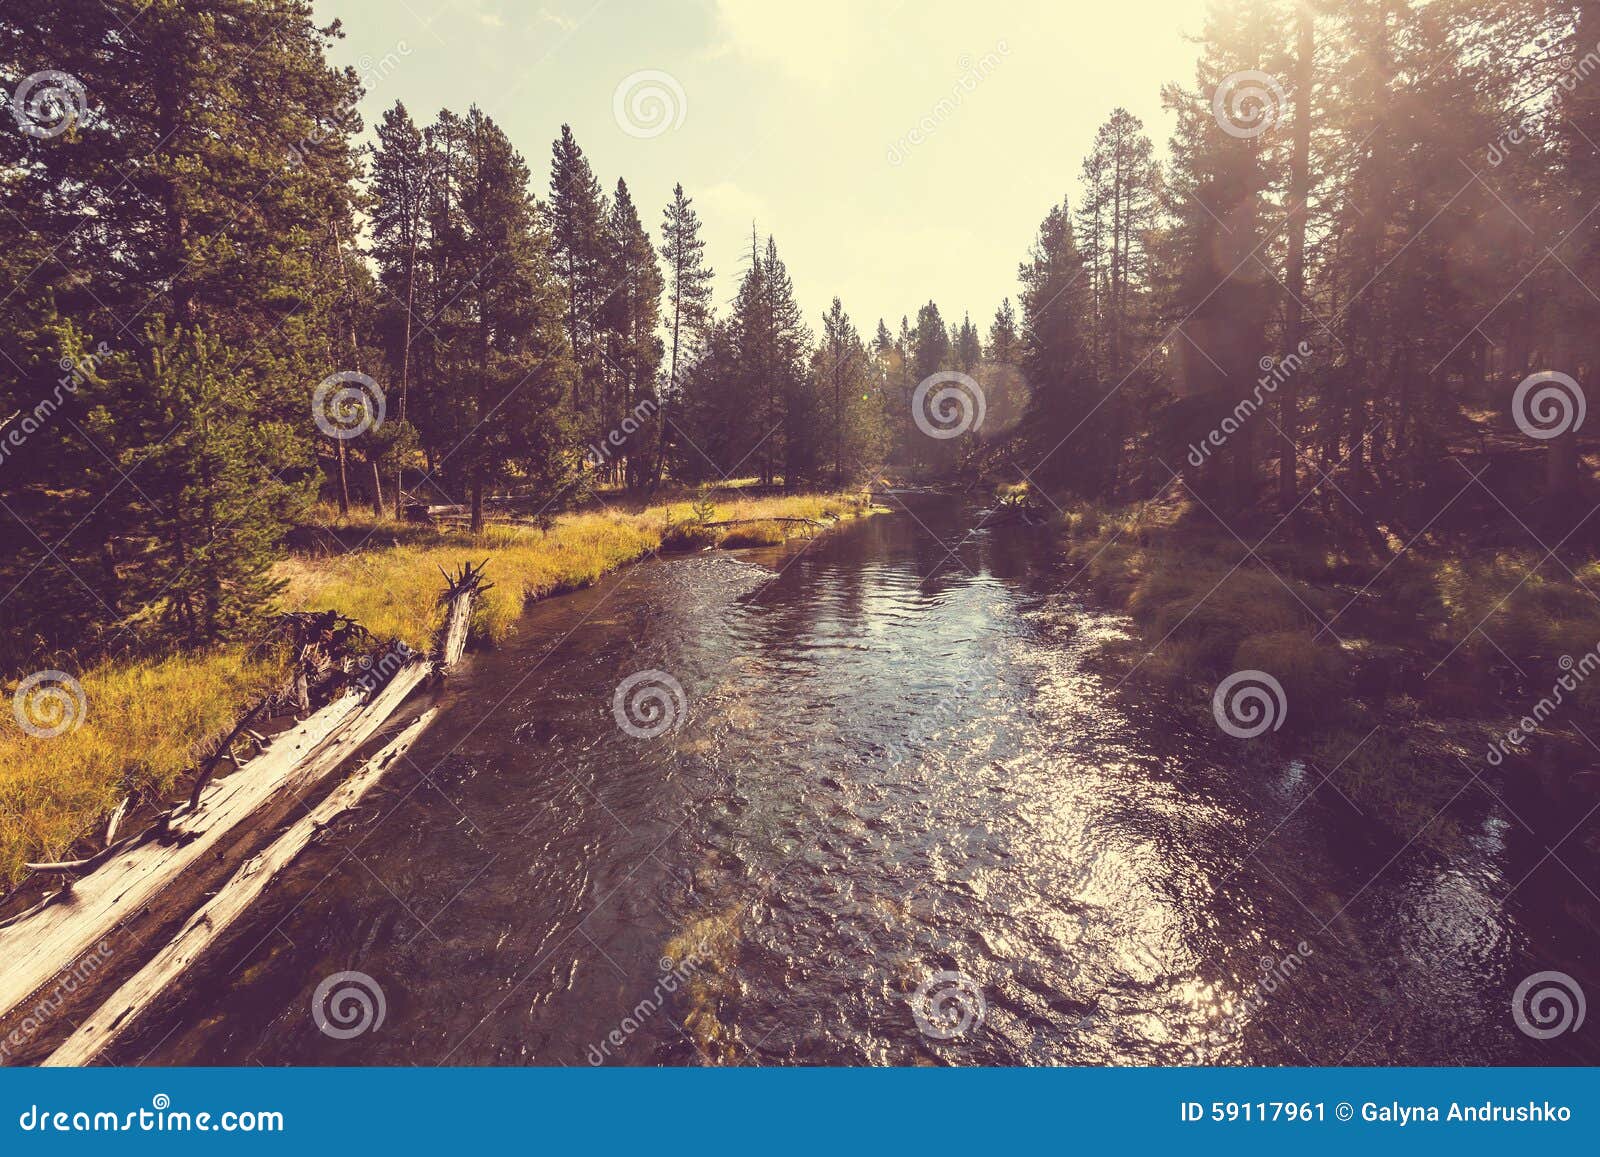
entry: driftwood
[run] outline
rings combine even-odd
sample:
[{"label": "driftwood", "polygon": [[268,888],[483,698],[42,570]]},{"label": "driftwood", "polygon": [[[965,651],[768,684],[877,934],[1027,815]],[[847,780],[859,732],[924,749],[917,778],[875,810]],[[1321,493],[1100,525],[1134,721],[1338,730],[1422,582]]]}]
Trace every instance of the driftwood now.
[{"label": "driftwood", "polygon": [[0,929],[0,1017],[6,1017],[42,985],[107,936],[117,926],[138,916],[168,886],[207,856],[220,857],[227,851],[227,840],[241,826],[279,800],[300,795],[316,787],[373,738],[407,698],[433,673],[459,660],[464,650],[472,597],[483,588],[483,567],[466,565],[452,582],[447,624],[460,620],[459,631],[446,634],[439,660],[414,655],[371,698],[346,693],[274,738],[269,748],[193,796],[194,804],[163,813],[147,831],[124,839],[85,860],[37,866],[38,870],[86,873]]},{"label": "driftwood", "polygon": [[713,521],[699,524],[706,528],[717,528],[756,523],[766,523],[773,522],[806,524],[826,530],[827,524],[809,518],[796,516],[770,516],[766,517]]},{"label": "driftwood", "polygon": [[44,862],[30,862],[24,864],[25,869],[33,873],[51,874],[82,873],[90,870],[109,860],[119,852],[149,841],[167,830],[172,812],[161,813],[151,826],[141,833],[107,845],[104,849],[87,857],[70,861]]},{"label": "driftwood", "polygon": [[103,843],[109,848],[115,845],[115,839],[117,831],[128,809],[131,797],[125,796],[109,817]]},{"label": "driftwood", "polygon": [[232,754],[232,745],[239,735],[249,730],[249,726],[265,709],[271,700],[270,696],[263,698],[242,717],[229,735],[224,739],[210,758],[201,766],[191,790],[188,806],[191,811],[198,809],[203,792],[210,780],[218,764],[225,756],[239,766]]},{"label": "driftwood", "polygon": [[438,667],[440,674],[446,673],[461,657],[464,652],[475,596],[492,588],[493,584],[483,582],[483,576],[488,560],[474,568],[469,561],[453,576],[440,568],[447,584],[443,599],[448,605],[445,623],[442,631]]},{"label": "driftwood", "polygon": [[386,771],[408,750],[436,716],[439,708],[430,708],[261,853],[246,861],[226,885],[188,920],[174,938],[79,1027],[45,1062],[44,1066],[75,1066],[87,1064],[131,1029],[138,1018],[250,908],[272,881],[312,843],[319,831],[354,806],[379,782]]},{"label": "driftwood", "polygon": [[0,957],[8,962],[0,975],[0,1016],[10,1012],[37,988],[108,935],[120,922],[132,918],[168,884],[209,853],[216,854],[224,837],[267,804],[277,792],[307,786],[330,770],[320,753],[332,750],[337,737],[374,731],[362,724],[360,700],[350,695],[328,706],[282,737],[272,750],[206,790],[199,812],[188,812],[169,828],[176,843],[143,842],[120,850],[70,887],[70,903],[62,901],[0,932]]},{"label": "driftwood", "polygon": [[0,930],[17,924],[50,906],[69,894],[69,888],[64,887],[56,891],[48,893],[41,898],[38,902],[21,912],[0,922]]},{"label": "driftwood", "polygon": [[329,672],[338,673],[348,655],[375,642],[364,626],[334,610],[319,612],[290,612],[278,617],[273,629],[276,636],[297,644],[294,674],[285,683],[265,693],[243,715],[200,766],[191,789],[188,805],[191,811],[198,808],[203,792],[224,759],[237,768],[242,765],[232,746],[242,737],[254,742],[258,755],[272,740],[252,727],[258,718],[277,713],[269,710],[287,701],[302,715],[311,709],[313,682],[324,685]]}]

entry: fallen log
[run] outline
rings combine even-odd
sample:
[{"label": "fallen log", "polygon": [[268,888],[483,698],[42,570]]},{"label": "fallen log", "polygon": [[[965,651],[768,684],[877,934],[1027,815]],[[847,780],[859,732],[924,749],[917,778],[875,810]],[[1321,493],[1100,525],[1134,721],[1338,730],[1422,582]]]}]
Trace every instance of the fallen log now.
[{"label": "fallen log", "polygon": [[212,899],[192,915],[175,937],[75,1030],[73,1034],[42,1064],[47,1067],[87,1065],[132,1028],[140,1016],[247,911],[274,879],[310,845],[320,830],[360,802],[427,728],[439,712],[430,708],[259,855],[250,858]]},{"label": "fallen log", "polygon": [[[199,811],[188,811],[169,828],[173,843],[150,841],[118,850],[110,859],[72,884],[67,896],[0,932],[0,955],[7,963],[0,975],[0,1015],[6,1015],[40,986],[107,936],[121,922],[133,917],[167,885],[208,854],[217,852],[224,837],[266,805],[277,793],[309,786],[327,773],[332,755],[345,753],[339,738],[370,735],[380,720],[363,721],[365,709],[357,696],[347,696],[327,706],[281,738],[275,747],[236,773],[212,784],[204,794]],[[423,670],[412,680],[398,678],[391,686],[420,683]]]},{"label": "fallen log", "polygon": [[190,811],[197,809],[202,795],[214,772],[217,764],[225,757],[233,761],[232,746],[240,734],[250,730],[250,725],[267,707],[270,697],[265,697],[247,712],[218,746],[216,751],[201,767],[192,786],[189,802]]},{"label": "fallen log", "polygon": [[161,814],[153,827],[81,861],[39,866],[41,870],[86,873],[0,929],[0,1018],[5,1018],[41,986],[120,926],[141,914],[163,890],[208,856],[214,860],[228,852],[227,840],[244,824],[277,802],[296,799],[325,780],[374,737],[407,698],[434,674],[459,660],[464,650],[473,597],[484,588],[482,567],[467,564],[451,583],[446,621],[459,627],[446,633],[438,659],[415,655],[369,698],[349,693],[322,707],[289,730],[274,737],[270,746],[226,777],[208,784],[186,806]]},{"label": "fallen log", "polygon": [[464,654],[475,596],[491,588],[493,584],[482,582],[488,559],[475,569],[468,561],[455,576],[442,571],[448,586],[443,597],[448,605],[445,623],[442,631],[438,668],[441,674],[446,673]]},{"label": "fallen log", "polygon": [[756,523],[767,523],[771,522],[807,524],[822,529],[827,529],[827,524],[813,519],[797,516],[771,516],[765,517],[712,521],[701,524],[704,528],[717,528]]}]

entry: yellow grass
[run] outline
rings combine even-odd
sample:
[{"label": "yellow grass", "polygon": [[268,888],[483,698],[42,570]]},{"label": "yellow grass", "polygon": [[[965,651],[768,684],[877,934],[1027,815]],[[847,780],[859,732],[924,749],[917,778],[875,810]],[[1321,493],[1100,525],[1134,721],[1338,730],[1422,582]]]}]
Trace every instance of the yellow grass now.
[{"label": "yellow grass", "polygon": [[[89,834],[129,789],[163,797],[193,764],[196,750],[224,735],[253,693],[279,679],[283,658],[235,646],[147,661],[108,663],[80,675],[87,707],[81,726],[50,739],[27,735],[6,712],[0,724],[0,882],[17,880],[28,860],[60,858],[82,835]],[[357,620],[380,638],[395,637],[421,649],[428,646],[441,619],[439,569],[489,558],[490,590],[473,621],[475,635],[497,640],[513,628],[526,600],[578,588],[657,549],[671,526],[696,520],[691,498],[668,503],[560,516],[548,530],[508,524],[490,525],[482,535],[381,521],[357,512],[343,518],[324,510],[322,535],[360,548],[346,554],[293,555],[279,564],[285,610],[336,609]],[[798,516],[828,523],[869,509],[865,494],[735,497],[718,495],[707,521]],[[805,524],[765,522],[707,532],[709,542],[777,542],[790,535],[813,533]]]},{"label": "yellow grass", "polygon": [[226,733],[237,711],[254,689],[272,683],[280,667],[277,655],[250,661],[242,649],[230,648],[136,664],[116,663],[99,666],[80,676],[85,707],[78,727],[49,739],[26,734],[9,715],[0,733],[0,881],[16,880],[28,859],[60,857],[130,790],[165,793],[191,764],[193,749]]},{"label": "yellow grass", "polygon": [[[288,581],[284,602],[294,609],[336,609],[363,624],[378,637],[397,637],[416,647],[426,646],[441,621],[441,569],[453,570],[463,562],[490,558],[489,579],[495,584],[481,604],[474,623],[475,634],[498,640],[512,628],[526,601],[592,584],[598,578],[659,548],[670,527],[694,522],[694,503],[687,499],[630,511],[620,509],[564,515],[547,531],[515,524],[490,524],[480,536],[461,531],[425,531],[413,540],[329,558],[294,557],[281,564],[279,574]],[[808,518],[825,523],[866,510],[864,495],[834,494],[712,500],[711,522],[780,517]],[[764,522],[707,531],[706,544],[757,545],[811,532],[804,524]],[[367,523],[354,517],[343,525],[360,531]],[[386,541],[384,529],[376,526],[372,542]]]}]

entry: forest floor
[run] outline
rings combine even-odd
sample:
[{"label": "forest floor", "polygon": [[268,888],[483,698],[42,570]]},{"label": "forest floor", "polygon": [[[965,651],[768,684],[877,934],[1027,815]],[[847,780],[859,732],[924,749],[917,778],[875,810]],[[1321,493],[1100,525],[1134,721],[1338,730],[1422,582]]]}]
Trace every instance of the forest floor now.
[{"label": "forest floor", "polygon": [[1215,733],[1213,694],[1221,680],[1239,671],[1267,671],[1282,685],[1286,707],[1280,725],[1244,747],[1248,758],[1301,758],[1394,839],[1447,849],[1463,836],[1453,805],[1476,785],[1587,811],[1600,800],[1600,561],[1585,552],[1550,551],[1530,532],[1521,540],[1486,528],[1511,522],[1502,512],[1462,510],[1452,527],[1407,536],[1370,518],[1359,531],[1320,510],[1251,527],[1218,519],[1207,504],[1188,496],[1116,509],[1077,506],[1055,520],[1069,560],[1070,587],[1126,612],[1139,630],[1105,658],[1113,677],[1155,691]]},{"label": "forest floor", "polygon": [[[426,651],[442,618],[443,571],[488,558],[491,588],[478,603],[472,636],[490,642],[512,632],[526,601],[585,586],[655,551],[774,544],[871,511],[866,492],[747,496],[732,490],[640,500],[610,495],[596,508],[557,516],[543,525],[513,521],[490,523],[480,535],[444,526],[409,523],[323,507],[289,534],[290,553],[278,565],[281,610],[340,612],[364,626],[377,639]],[[210,746],[219,743],[251,700],[284,679],[290,660],[282,645],[242,643],[142,658],[108,660],[78,675],[88,707],[81,725],[44,743],[11,728],[0,733],[0,889],[25,875],[24,862],[61,857],[100,826],[125,795],[150,802],[171,794]]]}]

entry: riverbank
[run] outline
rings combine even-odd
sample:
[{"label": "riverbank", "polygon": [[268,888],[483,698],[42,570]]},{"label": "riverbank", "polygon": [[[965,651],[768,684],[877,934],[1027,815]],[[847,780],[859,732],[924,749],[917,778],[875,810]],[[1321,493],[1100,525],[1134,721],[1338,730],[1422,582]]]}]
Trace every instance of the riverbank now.
[{"label": "riverbank", "polygon": [[1267,705],[1273,724],[1240,744],[1242,754],[1265,763],[1300,757],[1394,838],[1448,849],[1463,837],[1450,806],[1467,793],[1475,779],[1540,798],[1552,806],[1593,805],[1600,797],[1593,768],[1600,756],[1600,623],[1600,562],[1440,537],[1429,541],[1331,533],[1307,522],[1247,543],[1192,502],[1117,508],[1079,507],[1055,521],[1069,561],[1070,584],[1132,617],[1140,634],[1105,657],[1118,679],[1147,687],[1213,733],[1222,725],[1212,700],[1220,683],[1239,672],[1267,672],[1283,689],[1281,705]]},{"label": "riverbank", "polygon": [[[1476,786],[1457,803],[1470,840],[1450,857],[1372,838],[1378,828],[1302,767],[1250,759],[1261,745],[1220,735],[1199,692],[1205,733],[1174,718],[1170,697],[1107,676],[1099,654],[1129,623],[1071,590],[1051,531],[1019,525],[993,532],[973,505],[941,493],[899,493],[908,514],[857,520],[804,550],[647,561],[579,592],[531,603],[516,632],[454,674],[451,706],[386,782],[381,804],[321,832],[247,929],[197,970],[106,1061],[150,1065],[1222,1064],[1563,1064],[1595,1061],[1587,1033],[1539,1041],[1516,1030],[1508,996],[1527,975],[1560,969],[1594,992],[1592,900],[1549,849],[1559,837],[1525,829]],[[354,968],[386,994],[383,1031],[337,1040],[307,1024],[316,981]],[[669,676],[681,691],[670,726],[645,740],[612,717],[618,683],[646,669]],[[983,1013],[958,1040],[928,1037],[918,1020],[919,990]],[[1581,870],[1573,838],[1556,855]]]},{"label": "riverbank", "polygon": [[[492,523],[482,534],[319,510],[315,519],[291,532],[291,551],[276,569],[285,584],[280,600],[283,611],[335,610],[362,624],[375,637],[425,649],[442,619],[440,570],[489,557],[492,583],[473,618],[472,636],[483,641],[501,640],[512,630],[527,601],[589,585],[609,572],[661,549],[753,545],[812,533],[873,509],[865,492],[743,497],[718,493],[648,503],[613,501],[606,509],[558,515],[546,525]],[[17,882],[29,861],[60,858],[99,828],[122,799],[155,800],[171,794],[208,746],[220,742],[248,701],[284,678],[290,657],[277,645],[240,643],[202,651],[107,662],[71,675],[82,690],[78,725],[46,739],[9,727],[0,731],[0,886]]]}]

